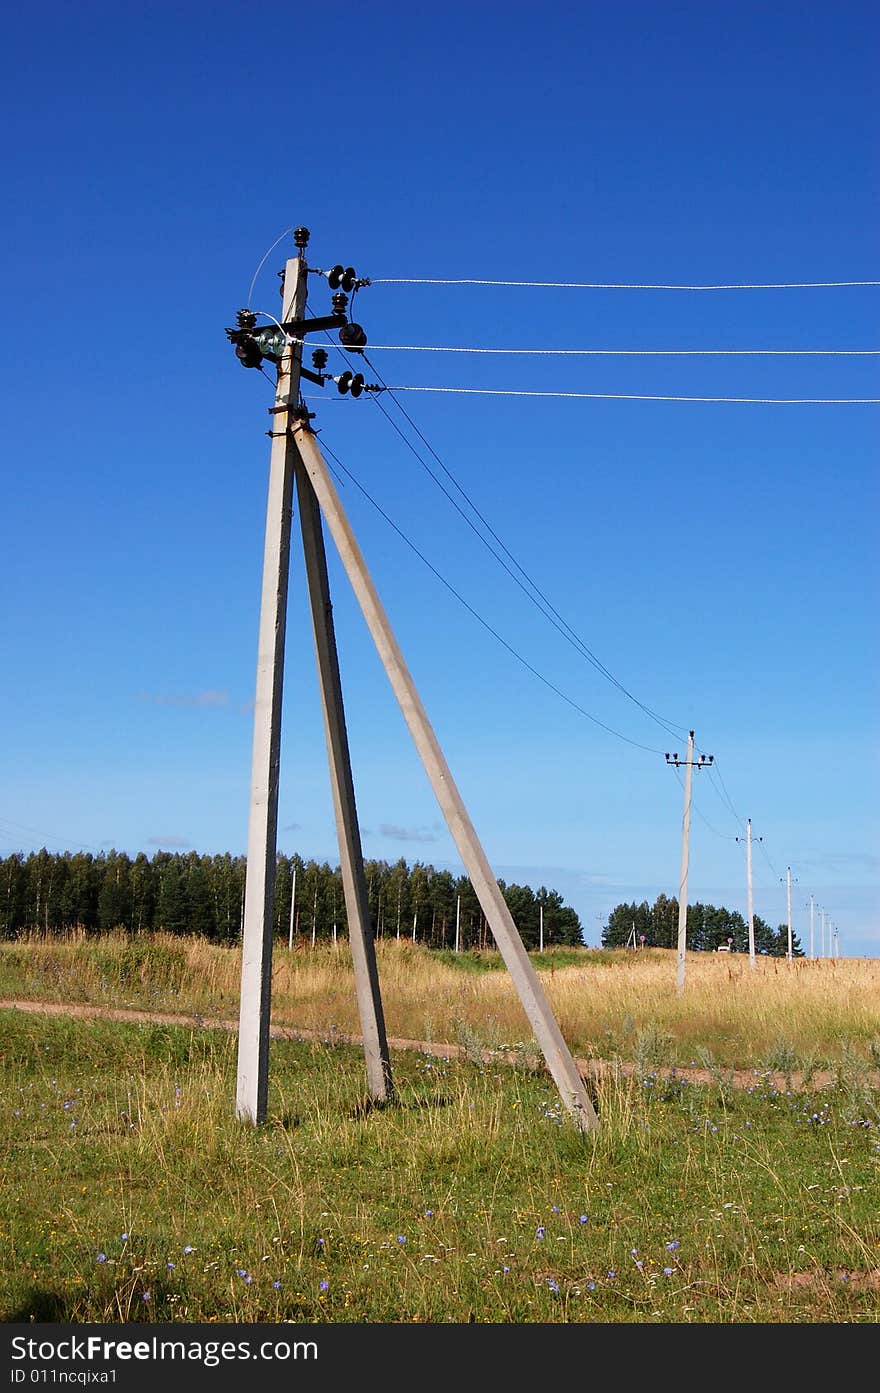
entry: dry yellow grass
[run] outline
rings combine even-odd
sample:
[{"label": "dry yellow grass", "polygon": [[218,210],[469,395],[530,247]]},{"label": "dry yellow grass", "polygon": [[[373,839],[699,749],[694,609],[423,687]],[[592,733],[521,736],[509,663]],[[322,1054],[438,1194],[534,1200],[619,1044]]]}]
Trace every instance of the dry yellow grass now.
[{"label": "dry yellow grass", "polygon": [[[689,953],[684,993],[675,992],[675,952],[654,949],[636,952],[584,950],[581,963],[540,969],[541,980],[571,1050],[582,1057],[635,1059],[660,1065],[714,1062],[723,1067],[817,1067],[856,1057],[877,1065],[880,1061],[880,963],[877,959],[797,960],[759,959],[753,971],[742,956]],[[241,951],[202,940],[161,935],[48,938],[36,935],[0,946],[0,996],[144,1006],[230,1018],[237,1016]],[[376,945],[388,1035],[437,1043],[509,1046],[531,1042],[531,1031],[506,970],[482,971],[474,961],[453,965],[418,945],[386,939]],[[273,968],[272,1020],[295,1028],[356,1034],[359,1027],[348,944],[300,946],[289,952],[284,942],[276,944]]]}]

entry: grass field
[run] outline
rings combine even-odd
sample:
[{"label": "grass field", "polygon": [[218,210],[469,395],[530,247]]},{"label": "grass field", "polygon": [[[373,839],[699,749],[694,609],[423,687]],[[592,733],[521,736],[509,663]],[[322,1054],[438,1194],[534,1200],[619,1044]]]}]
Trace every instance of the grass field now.
[{"label": "grass field", "polygon": [[[585,1138],[563,1117],[554,1085],[539,1068],[476,1063],[481,1046],[521,1045],[528,1035],[515,996],[493,955],[452,964],[406,945],[378,945],[389,1034],[466,1044],[462,1057],[447,1061],[421,1050],[393,1051],[397,1102],[384,1110],[365,1107],[364,1057],[356,1046],[334,1043],[334,1031],[358,1029],[346,950],[276,951],[274,1018],[324,1034],[317,1043],[272,1042],[268,1125],[252,1130],[234,1120],[235,1035],[225,1031],[0,1012],[4,1132],[0,1226],[7,1259],[0,1271],[0,1319],[5,1321],[466,1322],[877,1322],[880,1311],[880,1122],[875,1070],[880,1058],[876,967],[873,961],[761,964],[749,982],[747,963],[689,958],[685,996],[675,998],[673,954],[558,954],[537,964],[572,1051],[632,1063],[631,1074],[613,1068],[594,1084],[601,1130]],[[34,940],[0,946],[0,996],[236,1015],[238,954],[193,940]],[[709,1085],[659,1071],[696,1058],[709,1066]],[[765,1065],[807,1075],[801,1091],[770,1078]],[[809,1079],[826,1063],[834,1070],[832,1086],[813,1089]],[[750,1087],[732,1087],[733,1067],[755,1071]]]}]

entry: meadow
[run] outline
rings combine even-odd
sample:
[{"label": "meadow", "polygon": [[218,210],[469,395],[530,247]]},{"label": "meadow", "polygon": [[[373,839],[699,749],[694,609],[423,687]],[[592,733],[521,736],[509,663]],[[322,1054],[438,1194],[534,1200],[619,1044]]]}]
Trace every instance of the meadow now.
[{"label": "meadow", "polygon": [[582,1137],[563,1113],[497,953],[443,955],[387,939],[377,945],[388,1036],[424,1044],[391,1050],[397,1098],[386,1108],[366,1104],[363,1053],[342,1038],[358,1028],[347,946],[275,947],[273,1021],[316,1037],[272,1041],[268,1123],[254,1130],[235,1121],[235,1030],[204,1028],[236,1018],[239,954],[195,939],[73,935],[66,939],[32,938],[0,944],[0,998],[195,1016],[185,1024],[41,1016],[6,1005],[0,1011],[4,1133],[0,1227],[7,1258],[0,1271],[0,1320],[13,1321],[876,1323],[880,1310],[880,1013],[874,960],[749,962],[723,955],[689,955],[685,993],[676,995],[674,953],[559,950],[532,956],[573,1054],[605,1065],[590,1076],[601,1128]]}]

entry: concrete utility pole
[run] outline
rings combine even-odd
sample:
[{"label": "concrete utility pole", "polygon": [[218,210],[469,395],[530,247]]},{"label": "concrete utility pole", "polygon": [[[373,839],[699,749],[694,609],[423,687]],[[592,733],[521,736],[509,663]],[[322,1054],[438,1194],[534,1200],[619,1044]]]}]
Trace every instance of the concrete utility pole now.
[{"label": "concrete utility pole", "polygon": [[543,952],[544,944],[544,918],[543,905],[539,905],[539,951]]},{"label": "concrete utility pole", "polygon": [[786,885],[787,911],[787,928],[788,934],[787,957],[790,962],[793,958],[793,945],[791,911],[791,887],[792,883],[791,868],[788,866],[785,879]]},{"label": "concrete utility pole", "polygon": [[810,955],[811,959],[815,957],[814,948],[814,897],[812,893],[810,895]]},{"label": "concrete utility pole", "polygon": [[[300,256],[287,261],[283,275],[281,321],[287,328],[278,327],[276,396],[270,414],[273,421],[256,686],[239,1028],[237,1116],[256,1125],[266,1120],[272,948],[282,693],[293,483],[296,474],[305,562],[356,988],[371,1097],[385,1102],[392,1093],[391,1072],[366,897],[320,516],[314,493],[290,431],[299,407],[300,378],[315,376],[302,366],[302,336],[308,329],[327,328],[347,323],[341,312],[322,320],[305,320],[307,268],[304,250],[309,241],[307,228],[297,228],[294,237]],[[254,314],[245,310],[238,315],[238,330],[228,333],[244,366],[259,366],[262,356]],[[316,941],[317,883],[316,879],[311,940]],[[288,945],[293,941],[295,877]]]},{"label": "concrete utility pole", "polygon": [[563,1102],[580,1130],[587,1132],[598,1129],[598,1117],[556,1021],[450,771],[394,635],[309,423],[300,416],[293,426],[294,438],[327,524],[404,717],[479,902],[488,921]]},{"label": "concrete utility pole", "polygon": [[[246,880],[243,919],[236,1106],[238,1118],[256,1125],[266,1120],[272,953],[284,648],[285,644],[294,456],[285,429],[273,431],[270,458],[254,714]],[[279,363],[273,420],[283,426],[298,398],[301,364],[301,344],[288,343]],[[286,261],[282,293],[282,320],[302,320],[306,298],[306,268],[301,246],[299,256]]]},{"label": "concrete utility pole", "polygon": [[[689,731],[686,760],[679,761],[677,752],[671,756],[667,753],[665,757],[668,764],[678,768],[683,763],[686,769],[684,791],[684,804],[682,824],[682,844],[679,901],[676,988],[679,993],[683,992],[685,981],[688,865],[689,861],[689,833],[692,792],[692,774],[694,767],[694,731]],[[698,767],[705,767],[713,762],[714,756],[700,755]]]},{"label": "concrete utility pole", "polygon": [[377,1102],[389,1101],[393,1091],[390,1057],[376,963],[350,757],[320,509],[298,451],[292,446],[296,455],[295,466],[300,519],[332,793],[357,1000],[363,1039],[370,1096]]},{"label": "concrete utility pole", "polygon": [[[751,818],[747,822],[747,836],[746,840],[747,854],[747,904],[749,939],[749,954],[750,968],[755,970],[756,962],[753,905],[752,882],[752,859],[751,855],[752,839]],[[742,838],[736,837],[738,843]]]},{"label": "concrete utility pole", "polygon": [[458,895],[456,902],[455,946],[455,952],[460,952],[460,895]]},{"label": "concrete utility pole", "polygon": [[291,901],[289,927],[288,945],[289,951],[292,951],[295,923],[295,904],[296,882],[297,871],[296,862],[294,861],[293,865],[291,895]]}]

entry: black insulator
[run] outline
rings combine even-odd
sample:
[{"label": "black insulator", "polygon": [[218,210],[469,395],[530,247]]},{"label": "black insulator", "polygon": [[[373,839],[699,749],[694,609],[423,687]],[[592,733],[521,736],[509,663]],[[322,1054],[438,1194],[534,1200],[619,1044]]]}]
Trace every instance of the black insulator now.
[{"label": "black insulator", "polygon": [[355,374],[347,370],[337,379],[337,386],[340,394],[344,395],[350,391],[352,397],[359,397],[364,389],[364,380],[363,375],[359,373]]},{"label": "black insulator", "polygon": [[310,233],[307,228],[301,226],[294,229],[294,241],[298,249],[303,250],[308,245]]},{"label": "black insulator", "polygon": [[327,351],[321,348],[316,348],[312,354],[312,362],[315,369],[320,372],[326,366],[328,358]]},{"label": "black insulator", "polygon": [[246,335],[235,345],[235,354],[246,368],[259,368],[263,360],[263,355],[254,339]]},{"label": "black insulator", "polygon": [[341,292],[337,292],[332,297],[332,302],[333,312],[337,314],[344,314],[348,303],[348,296]]},{"label": "black insulator", "polygon": [[247,309],[240,309],[237,313],[237,323],[239,328],[246,329],[253,329],[256,325],[256,315],[251,311]]},{"label": "black insulator", "polygon": [[342,289],[348,293],[355,288],[357,281],[355,267],[344,267],[340,264],[335,264],[327,274],[329,287],[333,290]]},{"label": "black insulator", "polygon": [[339,338],[344,347],[352,352],[362,352],[363,348],[368,342],[366,333],[361,326],[355,323],[348,323],[339,330]]}]

